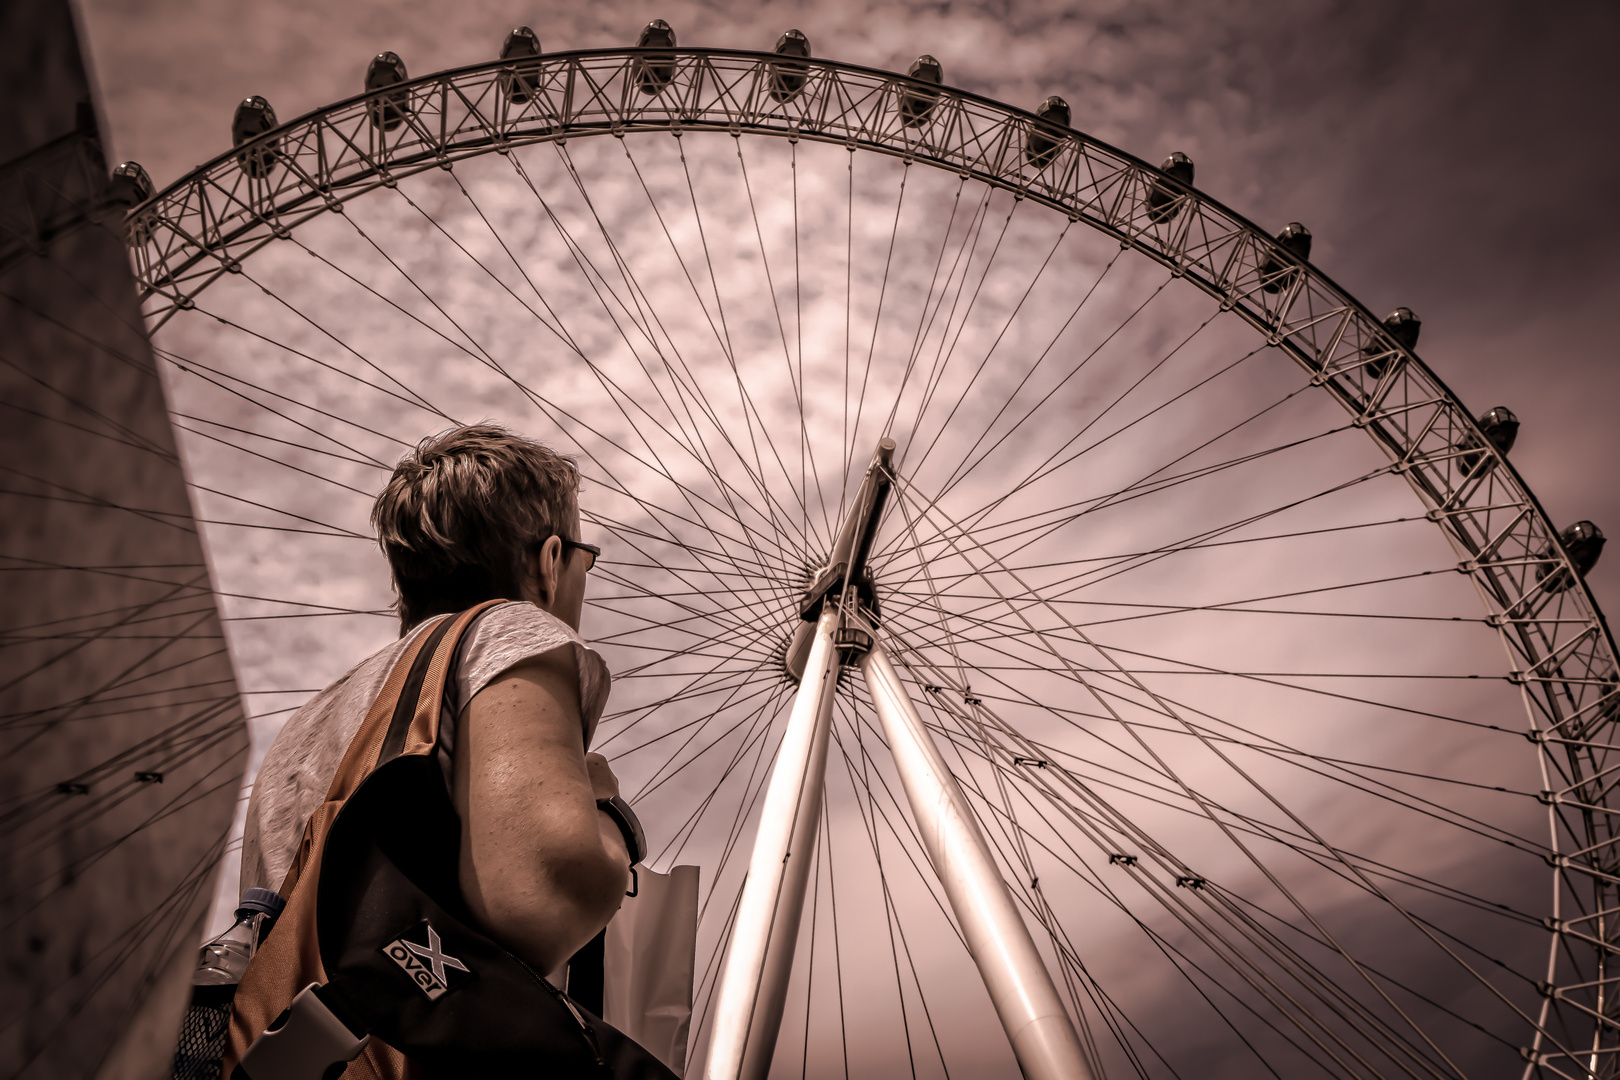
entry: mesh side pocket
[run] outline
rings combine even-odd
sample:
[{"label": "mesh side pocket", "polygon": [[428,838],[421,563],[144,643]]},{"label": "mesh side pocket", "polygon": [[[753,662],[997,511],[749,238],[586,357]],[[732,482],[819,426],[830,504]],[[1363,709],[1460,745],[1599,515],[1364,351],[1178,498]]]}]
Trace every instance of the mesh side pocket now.
[{"label": "mesh side pocket", "polygon": [[172,1080],[221,1080],[222,1062],[236,984],[194,986],[192,1000],[184,1016],[172,1068]]}]

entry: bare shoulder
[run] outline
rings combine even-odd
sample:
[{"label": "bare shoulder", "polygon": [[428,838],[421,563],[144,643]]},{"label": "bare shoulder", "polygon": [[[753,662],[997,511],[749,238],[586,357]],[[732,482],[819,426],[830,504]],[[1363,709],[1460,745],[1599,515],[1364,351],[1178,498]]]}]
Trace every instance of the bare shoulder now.
[{"label": "bare shoulder", "polygon": [[575,648],[571,643],[565,643],[522,661],[498,675],[474,695],[464,714],[477,727],[508,729],[510,735],[520,738],[565,739],[570,742],[579,742],[582,729],[578,672]]}]

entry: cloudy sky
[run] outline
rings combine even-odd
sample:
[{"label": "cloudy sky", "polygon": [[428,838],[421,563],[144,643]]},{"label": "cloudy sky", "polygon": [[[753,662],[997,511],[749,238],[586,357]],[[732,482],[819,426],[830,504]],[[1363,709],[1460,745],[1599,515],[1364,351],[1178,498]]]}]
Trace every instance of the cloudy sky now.
[{"label": "cloudy sky", "polygon": [[[367,58],[385,48],[401,54],[414,75],[488,59],[511,24],[532,25],[547,51],[628,45],[647,18],[666,18],[685,44],[767,49],[786,26],[805,30],[817,54],[900,71],[921,51],[940,58],[947,82],[1028,108],[1054,92],[1071,102],[1075,127],[1152,162],[1178,149],[1198,162],[1197,186],[1271,231],[1299,219],[1316,235],[1312,261],[1377,313],[1406,304],[1425,321],[1419,353],[1474,412],[1508,404],[1525,423],[1512,459],[1559,526],[1584,517],[1620,530],[1620,496],[1607,468],[1620,454],[1620,382],[1607,325],[1618,277],[1603,255],[1616,229],[1604,213],[1617,191],[1616,98],[1601,72],[1620,19],[1598,4],[1570,7],[1554,22],[1532,18],[1529,9],[1503,5],[1151,4],[931,6],[616,4],[548,8],[492,3],[245,7],[99,0],[83,5],[88,44],[111,129],[112,155],[141,161],[161,187],[226,147],[233,103],[249,93],[267,96],[283,121],[358,91]],[[376,624],[321,652],[310,638],[280,657],[237,624],[233,637],[248,689],[321,685],[388,632]],[[313,591],[359,608],[381,603],[375,566],[345,554]],[[212,535],[217,563],[258,591],[288,568],[268,540],[225,551]],[[1152,1001],[1156,979],[1101,943],[1093,930],[1086,959],[1129,999]],[[1362,850],[1387,855],[1400,846],[1372,824],[1352,824],[1347,806],[1323,814]],[[1369,672],[1426,639],[1390,635],[1353,660]],[[1600,602],[1620,599],[1613,555],[1589,579]],[[1318,753],[1329,753],[1357,718],[1326,713]],[[1343,558],[1433,560],[1429,548],[1382,552],[1364,545]],[[1463,669],[1466,641],[1432,647],[1445,671]],[[468,383],[455,412],[484,409],[494,390]],[[1296,662],[1307,645],[1293,640],[1248,664]],[[1082,248],[1068,264],[1078,276],[1097,272],[1105,254]],[[297,268],[267,260],[264,281],[293,282]],[[404,220],[353,214],[368,229],[405,228]],[[1347,520],[1374,520],[1384,511],[1371,495]],[[1128,551],[1123,535],[1151,525],[1146,511],[1108,540]],[[398,358],[403,372],[434,362],[428,349]],[[1164,1037],[1183,1053],[1201,1045],[1198,1032]],[[1198,588],[1194,575],[1156,581],[1165,590]],[[1158,649],[1214,662],[1218,647],[1177,653],[1159,640]],[[354,253],[340,236],[327,236],[334,259]],[[360,488],[376,482],[364,469],[340,475]],[[1420,752],[1431,762],[1454,752],[1439,742]],[[168,347],[206,347],[183,331]],[[1313,899],[1329,910],[1345,899],[1326,891]],[[918,203],[950,196],[918,185]],[[1164,350],[1150,334],[1132,348]],[[1089,762],[1108,766],[1113,745]],[[1129,289],[1098,303],[1124,304]],[[1201,707],[1223,711],[1218,693]],[[1480,769],[1502,766],[1485,752]]]},{"label": "cloudy sky", "polygon": [[[952,84],[1028,107],[1054,92],[1070,100],[1076,127],[1152,162],[1177,149],[1195,158],[1198,186],[1268,229],[1302,220],[1315,234],[1314,262],[1376,312],[1408,305],[1424,320],[1422,355],[1472,409],[1508,404],[1525,423],[1513,458],[1555,521],[1620,522],[1620,492],[1607,465],[1620,458],[1620,371],[1611,330],[1616,291],[1611,204],[1620,183],[1619,102],[1605,71],[1620,19],[1612,5],[1584,1],[1548,9],[1513,3],[1216,3],[790,4],[601,3],[551,6],[493,2],[216,5],[197,0],[86,0],[82,12],[118,159],[141,160],[161,187],[225,147],[235,100],[263,93],[284,120],[358,91],[370,55],[392,48],[416,74],[479,61],[493,54],[510,24],[534,26],[547,50],[627,45],[648,18],[665,17],[685,44],[767,49],[786,26],[803,28],[818,54],[901,71],[921,51],[938,56]],[[1601,601],[1615,598],[1620,572],[1610,559],[1590,579]]]}]

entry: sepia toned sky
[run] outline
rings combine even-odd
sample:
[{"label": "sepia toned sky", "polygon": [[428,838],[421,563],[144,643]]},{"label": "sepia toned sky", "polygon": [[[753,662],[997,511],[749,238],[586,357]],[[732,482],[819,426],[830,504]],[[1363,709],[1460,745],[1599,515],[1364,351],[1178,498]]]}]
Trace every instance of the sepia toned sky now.
[{"label": "sepia toned sky", "polygon": [[[627,45],[650,17],[669,20],[682,44],[765,49],[790,25],[806,31],[816,54],[901,71],[921,52],[939,57],[948,83],[1028,108],[1054,93],[1070,101],[1075,127],[1153,163],[1178,149],[1197,161],[1196,186],[1272,232],[1297,219],[1315,234],[1312,262],[1377,313],[1409,305],[1425,323],[1418,353],[1476,414],[1498,404],[1512,408],[1524,423],[1511,458],[1559,527],[1585,517],[1619,534],[1620,362],[1611,332],[1620,277],[1609,260],[1617,229],[1610,210],[1620,192],[1619,100],[1604,69],[1620,26],[1614,7],[1593,3],[1567,5],[1554,20],[1512,4],[1148,2],[1140,3],[962,5],[605,3],[585,5],[380,3],[224,5],[176,0],[83,0],[81,11],[109,125],[112,157],[142,161],[160,188],[227,147],[233,104],[248,94],[264,94],[284,121],[358,91],[368,58],[384,48],[398,52],[414,75],[487,60],[511,25],[531,25],[547,51]],[[359,657],[334,647],[301,681],[281,658],[281,686],[319,685]],[[1620,604],[1620,553],[1610,552],[1589,578],[1599,603]],[[241,670],[250,690],[277,665],[273,658]],[[333,602],[376,604],[375,580]],[[250,560],[216,551],[216,565],[251,573]],[[1327,808],[1324,819],[1346,826],[1349,811]],[[267,552],[262,575],[286,570]]]},{"label": "sepia toned sky", "polygon": [[[1512,458],[1559,527],[1584,517],[1620,533],[1620,359],[1614,329],[1620,281],[1613,254],[1619,228],[1610,209],[1620,191],[1620,100],[1609,73],[1610,52],[1620,36],[1620,9],[1588,0],[1548,8],[1519,3],[1181,2],[834,4],[619,3],[381,2],[220,4],[198,0],[83,0],[81,11],[117,158],[141,160],[161,187],[226,147],[235,100],[262,93],[285,120],[358,91],[370,55],[391,48],[418,74],[493,56],[510,25],[531,25],[547,50],[626,45],[653,16],[670,21],[681,43],[767,49],[787,26],[804,29],[817,54],[901,71],[922,51],[940,58],[947,82],[1028,108],[1054,92],[1071,102],[1074,126],[1152,162],[1178,149],[1195,159],[1199,187],[1270,230],[1299,219],[1315,234],[1313,262],[1376,312],[1408,305],[1424,320],[1420,354],[1476,413],[1503,403],[1524,421]],[[1590,577],[1600,603],[1620,604],[1620,560],[1610,556]]]}]

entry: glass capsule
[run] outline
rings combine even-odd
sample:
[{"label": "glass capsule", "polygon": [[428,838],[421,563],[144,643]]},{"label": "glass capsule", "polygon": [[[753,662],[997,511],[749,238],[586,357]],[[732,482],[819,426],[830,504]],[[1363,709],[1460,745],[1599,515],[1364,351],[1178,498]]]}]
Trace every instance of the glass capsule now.
[{"label": "glass capsule", "polygon": [[[1279,260],[1275,254],[1271,254],[1261,266],[1259,272],[1263,290],[1274,295],[1293,283],[1296,271],[1293,267]],[[1312,238],[1308,229],[1300,222],[1292,222],[1276,236],[1277,245],[1302,262],[1308,260],[1311,249]]]},{"label": "glass capsule", "polygon": [[[374,98],[368,105],[369,116],[373,125],[385,131],[396,130],[412,111],[409,91],[403,89]],[[376,55],[369,64],[365,78],[365,90],[369,93],[405,82],[408,78],[406,67],[397,54],[387,51]]]},{"label": "glass capsule", "polygon": [[[649,53],[634,60],[631,67],[631,78],[644,95],[653,96],[659,94],[673,81],[675,70],[675,56],[671,53]],[[674,48],[676,44],[675,33],[667,22],[661,19],[654,19],[641,30],[636,47],[641,49]]]},{"label": "glass capsule", "polygon": [[[1185,193],[1162,180],[1154,180],[1147,197],[1147,212],[1149,219],[1156,223],[1163,223],[1175,218],[1187,198]],[[1166,179],[1187,187],[1192,186],[1194,175],[1194,163],[1186,154],[1178,151],[1173,153],[1162,162],[1158,169]]]},{"label": "glass capsule", "polygon": [[[269,102],[262,96],[254,95],[239,103],[233,116],[232,127],[233,145],[239,147],[278,126],[275,113]],[[280,139],[270,139],[237,153],[237,160],[244,172],[253,177],[261,179],[269,175],[278,160]]]},{"label": "glass capsule", "polygon": [[[779,103],[787,103],[800,93],[808,80],[808,64],[778,61],[769,64],[769,92],[772,98]],[[797,29],[790,29],[782,34],[774,48],[776,54],[788,57],[807,58],[811,56],[810,44],[806,35]]]},{"label": "glass capsule", "polygon": [[[502,69],[500,77],[500,84],[503,94],[511,104],[525,104],[536,94],[539,67],[537,63],[515,63]],[[528,26],[520,26],[509,32],[503,42],[500,57],[503,61],[520,61],[541,56],[541,46],[537,34]]]},{"label": "glass capsule", "polygon": [[[938,91],[925,86],[906,86],[901,89],[899,97],[899,108],[903,124],[912,127],[922,127],[930,122],[939,97]],[[925,54],[912,63],[907,74],[910,79],[937,86],[942,83],[942,67],[936,58]]]},{"label": "glass capsule", "polygon": [[1025,156],[1030,165],[1043,168],[1052,161],[1067,138],[1067,133],[1071,120],[1071,112],[1068,103],[1061,97],[1053,95],[1047,98],[1036,110],[1037,122],[1029,127],[1025,144]]}]

